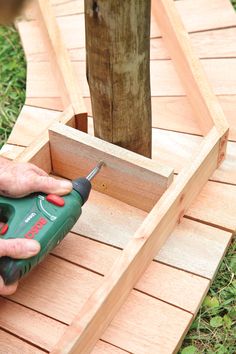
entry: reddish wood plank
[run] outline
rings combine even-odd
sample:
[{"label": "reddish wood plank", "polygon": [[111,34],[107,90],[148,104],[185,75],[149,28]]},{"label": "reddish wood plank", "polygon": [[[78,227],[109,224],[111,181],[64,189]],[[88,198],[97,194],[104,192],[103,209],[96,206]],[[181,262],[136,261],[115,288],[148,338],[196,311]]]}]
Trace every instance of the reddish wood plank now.
[{"label": "reddish wood plank", "polygon": [[[136,285],[135,288],[145,293],[186,310],[194,314],[197,310],[199,305],[199,299],[205,294],[208,289],[210,282],[209,280],[196,276],[156,262],[153,262]],[[110,246],[70,233],[64,240],[61,245],[57,247],[53,253],[70,261],[77,264],[102,274],[106,275],[118,256],[121,254],[121,251]]]},{"label": "reddish wood plank", "polygon": [[45,352],[35,347],[34,347],[18,338],[0,329],[0,342],[1,352],[5,354],[17,354],[21,353],[28,354],[41,354],[45,353]]},{"label": "reddish wood plank", "polygon": [[139,293],[133,291],[121,309],[102,336],[103,339],[133,353],[156,353],[165,354],[173,353],[176,349],[180,340],[184,335],[192,319],[191,315],[178,309],[164,303],[156,300],[143,294]]},{"label": "reddish wood plank", "polygon": [[[16,354],[20,353],[33,354],[43,353],[45,352],[24,342],[23,339],[45,350],[50,351],[63,333],[66,327],[66,325],[43,315],[30,309],[3,298],[0,301],[0,323],[1,327],[10,332],[9,334],[0,330],[0,336],[1,352],[5,354],[10,353]],[[107,343],[100,341],[99,340],[93,351],[94,354],[96,353],[100,354],[103,349],[103,353],[113,353],[122,354],[125,352]],[[8,351],[8,343],[10,340],[10,351]],[[23,340],[17,338],[10,334],[12,333]]]}]

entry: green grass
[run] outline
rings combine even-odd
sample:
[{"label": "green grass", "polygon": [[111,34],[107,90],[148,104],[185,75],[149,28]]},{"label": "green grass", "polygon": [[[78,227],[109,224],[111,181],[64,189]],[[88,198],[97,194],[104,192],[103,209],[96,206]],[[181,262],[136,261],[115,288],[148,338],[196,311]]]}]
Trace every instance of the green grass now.
[{"label": "green grass", "polygon": [[[236,282],[235,278],[236,268],[236,241],[234,241],[222,263],[216,278],[210,289],[208,294],[192,326],[183,343],[180,353],[183,354],[203,353],[210,354],[232,354],[236,353]],[[11,130],[23,104],[25,96],[25,85],[26,67],[23,53],[17,32],[11,27],[7,28],[0,27],[0,144],[2,145],[6,140]],[[236,7],[236,0],[232,0],[232,4]]]},{"label": "green grass", "polygon": [[25,99],[26,66],[24,56],[18,34],[13,27],[9,27],[5,28],[0,26],[0,147],[3,145],[9,135]]}]

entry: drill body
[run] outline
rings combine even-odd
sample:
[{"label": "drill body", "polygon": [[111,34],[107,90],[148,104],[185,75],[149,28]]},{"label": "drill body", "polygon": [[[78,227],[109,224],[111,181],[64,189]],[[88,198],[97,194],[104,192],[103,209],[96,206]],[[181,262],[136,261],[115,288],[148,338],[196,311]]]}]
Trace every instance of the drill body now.
[{"label": "drill body", "polygon": [[35,239],[41,244],[41,250],[37,255],[27,259],[12,259],[8,257],[0,257],[0,273],[6,285],[11,284],[18,280],[26,274],[46,256],[65,236],[69,232],[80,216],[82,211],[83,200],[81,196],[77,191],[73,190],[70,194],[62,197],[54,195],[46,195],[42,193],[38,193],[19,199],[0,197],[0,202],[1,220],[6,220],[8,226],[7,230],[1,237],[5,239],[18,238]]},{"label": "drill body", "polygon": [[71,193],[65,196],[61,197],[51,194],[47,195],[42,193],[35,193],[20,199],[0,197],[0,221],[4,221],[4,225],[0,231],[0,237],[5,239],[18,238],[35,239],[41,244],[41,250],[37,255],[27,259],[13,259],[9,257],[0,257],[0,276],[3,278],[5,285],[12,284],[24,276],[44,258],[62,240],[71,229],[82,213],[82,206],[88,199],[91,189],[91,181],[105,164],[101,161],[90,173],[86,178],[79,178],[72,181],[73,189]]}]

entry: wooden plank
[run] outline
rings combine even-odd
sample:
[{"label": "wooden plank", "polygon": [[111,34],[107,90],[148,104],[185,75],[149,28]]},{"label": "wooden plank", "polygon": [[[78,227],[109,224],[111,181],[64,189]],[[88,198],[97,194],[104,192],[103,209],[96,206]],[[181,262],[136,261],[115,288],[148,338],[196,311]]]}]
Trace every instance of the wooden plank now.
[{"label": "wooden plank", "polygon": [[[193,33],[189,36],[194,51],[199,58],[231,58],[236,56],[236,45],[235,41],[236,31],[236,27],[231,28],[226,28],[218,30],[209,30],[205,32]],[[162,38],[153,38],[150,43],[151,47],[150,54],[150,60],[170,59],[170,56]],[[77,60],[81,59],[81,54],[78,50],[77,55],[78,55]],[[73,57],[74,61],[77,57]]]},{"label": "wooden plank", "polygon": [[15,144],[23,146],[28,146],[51,125],[51,123],[58,119],[61,115],[61,111],[48,110],[24,105],[18,118],[8,139],[8,143]]},{"label": "wooden plank", "polygon": [[216,225],[221,228],[232,232],[236,231],[236,221],[235,217],[236,209],[236,186],[213,182],[208,182],[187,212],[187,216],[205,223],[212,225]]},{"label": "wooden plank", "polygon": [[[201,132],[193,113],[190,105],[186,97],[182,96],[166,96],[161,97],[152,97],[152,124],[154,128],[157,128],[185,133],[201,135]],[[236,95],[232,95],[228,96],[218,96],[219,101],[221,105],[226,116],[230,126],[229,135],[229,140],[236,141],[235,106],[236,99]],[[85,98],[85,102],[87,109],[89,115],[92,116],[91,106],[90,102],[90,98]]]},{"label": "wooden plank", "polygon": [[63,16],[74,15],[78,13],[83,13],[84,9],[84,4],[83,0],[70,0],[65,2],[64,0],[52,0],[51,2],[53,6],[56,16]]},{"label": "wooden plank", "polygon": [[35,347],[8,333],[0,329],[0,344],[2,353],[8,354],[19,354],[19,352],[26,354],[42,354],[46,352]]},{"label": "wooden plank", "polygon": [[[236,27],[226,28],[212,30],[208,30],[203,32],[191,33],[189,37],[191,41],[193,49],[199,58],[230,58],[236,56],[236,45],[234,39],[236,35]],[[76,61],[85,60],[85,50],[84,15],[74,15],[57,19],[59,25],[61,30],[64,41],[70,53],[71,60]],[[170,59],[169,53],[162,38],[158,37],[159,38],[151,38],[150,45],[150,60]],[[28,43],[27,48],[28,54],[31,60],[35,60],[39,61],[43,59],[42,47],[40,51],[33,41],[33,34],[29,35],[27,30],[27,35],[25,41]],[[78,31],[79,36],[71,36],[71,31]],[[36,31],[35,26],[32,28]],[[30,36],[32,41],[29,42]]]},{"label": "wooden plank", "polygon": [[[169,235],[172,231],[177,222],[179,222],[191,202],[198,193],[218,164],[219,152],[219,136],[214,127],[204,140],[200,147],[198,152],[193,160],[192,164],[185,169],[170,186],[167,191],[151,211],[141,226],[137,231],[134,237],[128,244],[112,268],[110,272],[104,279],[102,284],[84,305],[77,315],[68,329],[55,347],[54,353],[72,352],[81,351],[88,352],[105,329],[126,299],[130,291],[134,285]],[[101,315],[103,319],[101,322]]]},{"label": "wooden plank", "polygon": [[200,275],[209,279],[213,279],[216,274],[218,267],[223,256],[230,243],[233,234],[197,222],[193,222],[190,220],[184,218],[181,224],[176,227],[160,251],[155,258],[157,260],[164,263],[192,273]]},{"label": "wooden plank", "polygon": [[[213,88],[215,94],[225,96],[223,99],[227,104],[227,97],[224,95],[231,95],[232,100],[236,99],[232,96],[236,94],[236,88],[235,84],[236,80],[236,58],[229,58],[227,59],[205,59],[201,61],[206,72],[208,78]],[[183,96],[185,93],[178,78],[171,61],[163,60],[159,61],[151,61],[151,74],[152,96]],[[58,98],[59,96],[58,88],[53,80],[53,78],[49,63],[43,62],[30,62],[28,66],[28,98],[44,98],[46,91],[49,98]],[[77,75],[84,97],[90,97],[88,87],[85,76],[85,62],[75,62],[74,65]],[[169,98],[163,98],[163,100],[167,99]],[[178,99],[178,97],[173,98]]]},{"label": "wooden plank", "polygon": [[[48,131],[46,131],[40,135],[28,146],[25,149],[21,154],[17,156],[16,161],[21,162],[30,162],[45,170],[48,174],[52,171],[51,160],[51,153],[49,143],[49,138]],[[76,125],[76,121],[74,116],[74,112],[71,106],[67,106],[69,107],[57,117],[57,121],[67,125],[75,127]]]},{"label": "wooden plank", "polygon": [[[56,341],[60,338],[64,331],[66,326],[59,322],[43,315],[30,309],[8,300],[1,297],[0,302],[0,326],[6,330],[27,341],[45,350],[51,350]],[[19,347],[19,352],[22,352]]]},{"label": "wooden plank", "polygon": [[[209,280],[197,276],[153,261],[136,285],[135,289],[188,311],[195,314],[199,306],[199,301],[206,292],[210,284]],[[90,269],[103,275],[107,275],[107,274],[122,251],[107,245],[70,233],[64,240],[60,246],[56,248],[52,253],[84,267]]]},{"label": "wooden plank", "polygon": [[[131,206],[119,200],[98,192],[93,189],[90,194],[89,203],[87,203],[83,209],[83,212],[79,220],[72,229],[72,231],[108,244],[113,244],[118,247],[124,248],[135,232],[142,223],[147,213],[137,208]],[[117,236],[114,238],[114,233]]]},{"label": "wooden plank", "polygon": [[1,156],[11,160],[13,160],[19,156],[24,150],[25,149],[24,147],[10,144],[6,143],[8,144],[4,144],[0,151],[0,154]]},{"label": "wooden plank", "polygon": [[[200,130],[196,123],[191,107],[186,97],[169,97],[152,97],[152,113],[153,127],[195,134],[201,134]],[[229,123],[230,127],[229,135],[229,139],[236,141],[235,109],[236,95],[231,95],[229,96],[218,96],[219,101],[223,109]],[[89,114],[91,114],[89,102],[87,98],[86,103]]]},{"label": "wooden plank", "polygon": [[[35,311],[3,298],[0,298],[0,305],[1,310],[0,315],[0,326],[9,332],[9,334],[0,330],[0,338],[5,341],[3,345],[1,341],[1,350],[4,349],[4,353],[17,353],[21,352],[26,353],[44,353],[44,352],[33,346],[19,339],[20,338],[41,348],[46,351],[50,351],[63,333],[66,327],[66,325]],[[125,351],[116,348],[110,344],[99,341],[94,348],[94,353],[100,353],[102,349],[109,353],[114,353],[121,354]],[[11,350],[7,352],[7,344],[10,339]],[[17,338],[10,334],[11,332],[19,338]]]},{"label": "wooden plank", "polygon": [[64,177],[72,179],[85,174],[100,160],[104,160],[106,165],[94,181],[94,188],[129,204],[140,208],[144,210],[150,210],[155,203],[168,187],[172,181],[173,177],[173,172],[172,168],[162,166],[155,162],[147,158],[91,136],[81,133],[70,128],[55,123],[50,130],[50,146],[54,172]]},{"label": "wooden plank", "polygon": [[[200,0],[197,2],[194,0],[181,0],[176,2],[176,6],[181,16],[185,26],[188,32],[193,32],[206,30],[211,29],[215,29],[227,27],[236,25],[236,19],[234,11],[229,1],[227,0]],[[54,10],[57,16],[62,16],[75,15],[83,12],[83,0],[71,0],[66,2],[53,0],[52,3],[54,7]],[[152,38],[161,35],[155,21],[152,21]]]},{"label": "wooden plank", "polygon": [[[170,131],[155,129],[153,129],[153,150],[152,155],[154,160],[158,160],[160,162],[164,165],[168,163],[174,168],[175,173],[179,173],[184,166],[190,161],[192,154],[202,139],[202,137]],[[225,160],[223,162],[211,177],[211,180],[216,181],[233,184],[236,185],[236,166],[235,162],[236,150],[236,142],[229,142],[227,146],[227,151]]]},{"label": "wooden plank", "polygon": [[[51,256],[35,269],[27,279],[23,280],[21,285],[16,294],[10,297],[16,301],[40,312],[61,320],[65,323],[70,323],[74,316],[78,308],[80,308],[89,294],[97,285],[101,277],[96,274]],[[182,334],[192,318],[192,315],[186,312],[137,291],[133,291],[127,304],[125,312],[129,311],[129,317],[123,315],[115,320],[108,333],[104,333],[103,339],[126,350],[131,350],[126,346],[138,346],[142,352],[146,347],[145,342],[151,346],[156,347],[156,345],[173,349],[176,345],[178,338]],[[44,345],[50,346],[50,343],[60,335],[62,330],[61,324],[53,328],[53,323],[48,320],[45,323],[45,329],[52,330],[58,329],[59,333],[56,334],[56,338],[46,339],[42,338],[43,323],[39,323],[39,333],[37,339],[37,330],[34,325],[31,332],[40,344],[44,339]],[[145,321],[147,325],[147,330],[150,334],[156,332],[160,326],[158,337],[150,336],[146,337],[146,333],[137,336],[135,335],[130,336],[128,329],[130,325],[137,327],[137,333],[141,330],[140,314],[146,312]],[[117,344],[117,339],[121,331],[125,331],[122,335],[124,339],[123,343]],[[9,327],[15,325],[13,319],[9,319]],[[171,327],[169,321],[170,317],[173,321]],[[67,305],[67,310],[65,313],[65,302]],[[27,316],[26,321],[31,321]],[[53,282],[49,281],[53,276]],[[153,322],[153,314],[156,318]],[[59,290],[55,292],[55,287]],[[30,293],[30,298],[26,295]],[[155,316],[157,312],[160,316]],[[34,317],[38,317],[37,313]],[[19,310],[19,317],[21,313]]]},{"label": "wooden plank", "polygon": [[[206,30],[213,29],[223,28],[232,26],[236,26],[236,17],[235,12],[229,0],[197,0],[199,1],[191,0],[180,0],[176,1],[175,5],[180,15],[182,20],[185,27],[188,32],[193,32]],[[160,31],[156,22],[154,18],[151,24],[151,37],[155,37],[160,36]],[[155,4],[155,0],[152,3]]]},{"label": "wooden plank", "polygon": [[50,173],[52,169],[50,157],[50,148],[49,143],[48,134],[46,131],[45,133],[39,136],[32,144],[25,148],[25,149],[21,154],[16,157],[15,161],[20,162],[30,162],[36,165],[44,170],[45,172]]},{"label": "wooden plank", "polygon": [[[210,279],[212,279],[223,255],[231,239],[231,233],[226,232],[191,220],[184,219],[173,231],[155,258],[155,260],[159,260],[164,263]],[[83,209],[82,215],[73,228],[73,232],[83,235],[103,243],[111,245],[122,249],[126,247],[132,236],[144,220],[147,214],[139,209],[129,206],[124,203],[107,196],[96,191],[92,191],[89,201]],[[97,262],[98,271],[100,272],[104,262],[110,265],[108,254],[103,261]],[[72,248],[75,253],[80,244],[79,241],[77,246],[71,247],[70,252],[74,262],[76,262],[76,256],[73,257]],[[66,238],[63,247],[67,248],[67,240]],[[208,211],[203,208],[203,213]],[[83,251],[87,256],[87,250]],[[97,249],[100,247],[98,242]],[[107,269],[111,269],[108,265]],[[116,237],[113,236],[115,232]]]},{"label": "wooden plank", "polygon": [[42,108],[54,110],[63,111],[63,106],[62,101],[60,97],[30,97],[30,96],[26,98],[25,104],[29,106],[37,107]]},{"label": "wooden plank", "polygon": [[38,18],[45,33],[46,33],[46,37],[45,37],[48,41],[51,48],[51,53],[53,54],[52,61],[57,64],[58,69],[58,73],[57,78],[60,74],[59,84],[60,82],[63,86],[62,88],[60,85],[60,90],[65,100],[65,109],[68,104],[71,104],[74,110],[75,115],[79,118],[80,113],[81,114],[80,119],[84,121],[81,124],[81,128],[85,128],[85,131],[87,131],[87,118],[85,114],[86,112],[85,106],[82,97],[80,88],[77,80],[75,80],[75,75],[69,59],[68,53],[64,45],[64,43],[61,37],[61,34],[54,15],[53,10],[49,2],[39,0],[36,2],[38,10]]},{"label": "wooden plank", "polygon": [[156,18],[164,39],[166,45],[185,90],[193,110],[196,116],[202,132],[206,134],[214,124],[218,130],[223,132],[228,125],[222,109],[218,103],[206,78],[205,73],[202,68],[198,59],[194,54],[190,40],[185,30],[174,4],[172,0],[157,0],[152,3],[152,12]]},{"label": "wooden plank", "polygon": [[[179,342],[184,335],[192,319],[190,314],[140,293],[132,291],[127,302],[123,305],[121,309],[114,319],[111,324],[102,336],[102,339],[127,350],[132,353],[141,353],[139,354],[154,353],[168,354],[174,352]],[[54,349],[51,354],[58,353]],[[129,314],[129,318],[127,318],[127,314]],[[132,341],[130,339],[132,335]]]}]

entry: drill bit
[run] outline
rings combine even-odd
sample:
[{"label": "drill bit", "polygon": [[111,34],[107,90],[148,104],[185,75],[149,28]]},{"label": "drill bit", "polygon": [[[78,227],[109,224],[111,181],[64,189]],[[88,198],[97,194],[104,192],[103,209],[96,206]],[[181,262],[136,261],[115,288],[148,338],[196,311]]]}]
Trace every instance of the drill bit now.
[{"label": "drill bit", "polygon": [[105,163],[102,161],[100,161],[97,165],[89,174],[86,178],[87,180],[91,181],[98,173],[103,166],[105,166]]}]

